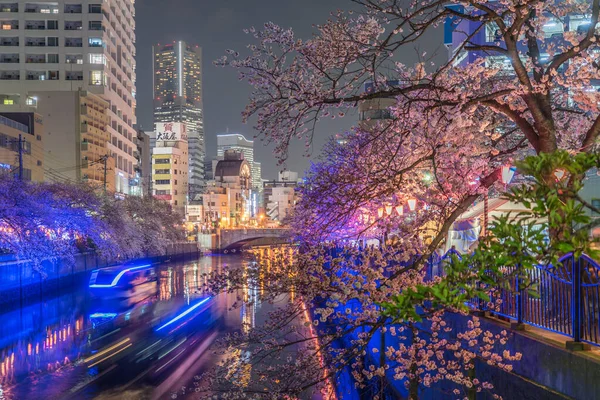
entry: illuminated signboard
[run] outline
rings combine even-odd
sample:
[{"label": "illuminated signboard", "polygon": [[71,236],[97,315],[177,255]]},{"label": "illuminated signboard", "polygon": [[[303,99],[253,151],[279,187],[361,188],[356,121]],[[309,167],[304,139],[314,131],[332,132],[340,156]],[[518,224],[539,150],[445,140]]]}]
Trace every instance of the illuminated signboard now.
[{"label": "illuminated signboard", "polygon": [[166,123],[156,123],[156,141],[186,141],[188,140],[186,124],[182,123],[168,122]]}]

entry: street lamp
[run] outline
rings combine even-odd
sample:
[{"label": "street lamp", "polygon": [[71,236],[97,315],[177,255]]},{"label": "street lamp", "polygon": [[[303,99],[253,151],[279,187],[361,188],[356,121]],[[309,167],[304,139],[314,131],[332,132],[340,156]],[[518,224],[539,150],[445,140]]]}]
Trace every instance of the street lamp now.
[{"label": "street lamp", "polygon": [[378,213],[378,217],[381,218],[382,218],[384,213],[384,209],[383,207],[379,207],[377,211]]}]

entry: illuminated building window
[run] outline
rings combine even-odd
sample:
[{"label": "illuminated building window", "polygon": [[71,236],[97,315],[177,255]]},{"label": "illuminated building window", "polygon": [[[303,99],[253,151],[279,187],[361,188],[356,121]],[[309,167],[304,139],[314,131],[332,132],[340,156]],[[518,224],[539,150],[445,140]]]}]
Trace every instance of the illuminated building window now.
[{"label": "illuminated building window", "polygon": [[101,71],[90,71],[90,84],[93,85],[102,85],[103,83],[103,72]]},{"label": "illuminated building window", "polygon": [[88,43],[90,47],[103,47],[103,40],[100,38],[95,38],[91,37],[88,39]]},{"label": "illuminated building window", "polygon": [[105,56],[102,54],[90,54],[90,64],[104,64],[105,62]]},{"label": "illuminated building window", "polygon": [[4,99],[4,100],[3,104],[6,105],[14,105],[14,100],[10,99]]}]

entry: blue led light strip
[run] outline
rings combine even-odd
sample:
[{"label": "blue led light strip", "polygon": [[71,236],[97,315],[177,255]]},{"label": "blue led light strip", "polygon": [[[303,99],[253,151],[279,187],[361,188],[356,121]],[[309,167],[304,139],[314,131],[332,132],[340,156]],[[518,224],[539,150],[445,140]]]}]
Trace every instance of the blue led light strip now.
[{"label": "blue led light strip", "polygon": [[93,319],[96,318],[113,318],[117,316],[117,313],[93,313],[95,314],[91,314],[89,317]]},{"label": "blue led light strip", "polygon": [[126,269],[122,271],[118,274],[117,275],[110,284],[93,284],[88,287],[92,288],[106,288],[115,287],[120,279],[125,273],[149,267],[151,267],[151,264],[147,264],[149,265],[145,265]]},{"label": "blue led light strip", "polygon": [[177,316],[163,325],[156,329],[157,332],[170,325],[184,317],[197,308],[204,304],[212,298],[210,297],[203,299],[196,304]]}]

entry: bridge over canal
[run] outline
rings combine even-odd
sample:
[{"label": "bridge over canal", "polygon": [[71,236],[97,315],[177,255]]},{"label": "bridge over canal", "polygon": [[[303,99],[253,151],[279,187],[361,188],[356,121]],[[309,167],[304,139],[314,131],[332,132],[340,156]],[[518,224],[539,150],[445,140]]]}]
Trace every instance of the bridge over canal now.
[{"label": "bridge over canal", "polygon": [[237,229],[220,229],[216,234],[206,235],[201,235],[199,237],[202,248],[213,251],[227,253],[234,253],[239,251],[244,247],[261,246],[265,245],[286,244],[290,242],[291,230],[286,228],[241,228]]}]

